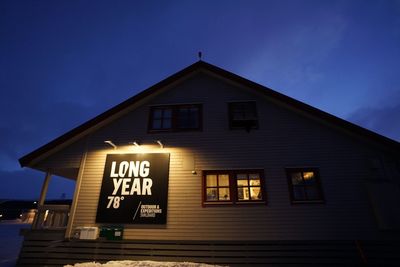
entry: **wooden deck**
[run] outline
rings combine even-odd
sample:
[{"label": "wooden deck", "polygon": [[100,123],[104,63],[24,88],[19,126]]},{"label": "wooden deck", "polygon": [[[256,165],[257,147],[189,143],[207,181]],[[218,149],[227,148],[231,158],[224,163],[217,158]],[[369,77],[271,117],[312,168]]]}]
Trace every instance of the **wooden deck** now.
[{"label": "wooden deck", "polygon": [[111,260],[144,260],[167,261],[186,261],[235,266],[346,266],[368,265],[385,266],[389,265],[398,266],[400,259],[400,245],[395,241],[272,241],[236,241],[156,241],[134,240],[112,241],[98,240],[94,241],[84,240],[64,240],[62,231],[38,230],[25,233],[25,238],[17,266],[61,266],[68,264],[91,261],[104,262]]}]

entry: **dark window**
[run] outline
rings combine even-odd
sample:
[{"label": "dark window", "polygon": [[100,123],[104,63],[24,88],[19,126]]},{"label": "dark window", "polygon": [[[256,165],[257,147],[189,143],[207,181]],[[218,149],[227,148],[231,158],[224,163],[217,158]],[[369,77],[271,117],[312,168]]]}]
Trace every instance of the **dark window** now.
[{"label": "dark window", "polygon": [[249,101],[245,102],[232,102],[228,104],[229,110],[230,129],[245,129],[249,131],[251,129],[258,129],[258,123],[256,103],[255,101]]},{"label": "dark window", "polygon": [[260,202],[265,203],[265,198],[263,172],[262,170],[234,170],[230,171],[203,171],[204,196],[203,200],[205,204],[220,203],[229,203]]},{"label": "dark window", "polygon": [[290,195],[292,203],[313,202],[321,202],[324,200],[323,197],[319,175],[318,169],[314,168],[289,168],[286,169],[288,180]]},{"label": "dark window", "polygon": [[183,106],[176,108],[178,109],[178,113],[177,118],[178,118],[177,127],[180,129],[198,129],[200,124],[199,117],[199,107],[197,106]]},{"label": "dark window", "polygon": [[160,107],[152,109],[152,120],[151,129],[156,130],[160,130],[171,129],[172,125],[172,108],[170,107]]},{"label": "dark window", "polygon": [[179,105],[163,106],[151,107],[150,114],[149,131],[153,132],[162,131],[180,131],[201,130],[201,105],[197,104],[195,105]]}]

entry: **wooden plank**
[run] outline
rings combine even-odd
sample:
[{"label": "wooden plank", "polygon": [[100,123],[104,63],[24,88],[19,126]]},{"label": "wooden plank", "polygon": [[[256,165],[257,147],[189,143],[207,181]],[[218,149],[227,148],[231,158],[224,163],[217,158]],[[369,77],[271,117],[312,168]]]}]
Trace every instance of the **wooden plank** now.
[{"label": "wooden plank", "polygon": [[67,264],[73,264],[77,263],[77,261],[72,259],[45,259],[47,258],[39,259],[29,258],[27,259],[20,259],[22,260],[18,261],[17,266],[22,266],[26,267],[31,266],[37,267],[35,266],[63,266]]},{"label": "wooden plank", "polygon": [[63,241],[50,243],[42,241],[26,241],[23,247],[42,247],[53,246],[73,248],[87,248],[96,247],[96,249],[116,248],[117,249],[139,249],[143,250],[147,249],[158,250],[169,250],[192,251],[198,250],[211,251],[209,250],[220,251],[256,251],[260,252],[265,251],[318,251],[322,252],[333,251],[331,252],[342,251],[354,252],[356,247],[352,246],[340,247],[334,246],[316,246],[298,245],[294,246],[288,245],[269,245],[265,246],[257,245],[253,246],[245,245],[240,246],[238,245],[224,245],[204,244],[200,245],[174,244],[164,244],[136,243],[114,242],[110,243],[100,242],[71,242]]},{"label": "wooden plank", "polygon": [[[86,255],[70,255],[67,260],[64,254],[59,254],[53,253],[44,261],[41,260],[35,261],[39,263],[56,262],[66,264],[66,262],[75,263],[89,261],[129,260],[144,260],[167,261],[184,261],[208,263],[221,264],[239,263],[244,264],[258,263],[273,264],[313,264],[328,264],[359,263],[354,261],[346,261],[335,259],[316,259],[312,257],[294,258],[280,258],[274,257],[258,259],[260,258],[207,258],[191,256],[179,257],[173,256],[169,257],[143,256],[109,255],[105,255],[101,254],[90,257],[83,257]],[[33,262],[39,258],[29,258],[27,257],[23,259]]]},{"label": "wooden plank", "polygon": [[231,255],[194,255],[196,254],[188,255],[178,255],[174,254],[166,255],[156,255],[152,254],[144,255],[141,254],[135,255],[116,253],[60,253],[56,251],[44,253],[30,252],[26,252],[21,255],[21,259],[37,259],[48,258],[46,259],[57,258],[79,260],[101,260],[124,259],[151,259],[149,258],[159,259],[168,258],[169,260],[180,261],[183,259],[191,261],[214,262],[230,262],[261,263],[263,262],[268,263],[272,262],[289,263],[345,263],[351,262],[355,263],[359,262],[357,258],[349,257],[342,258],[340,257],[317,257],[313,255],[308,256],[302,255],[291,256],[274,254],[275,255],[264,255],[261,257],[246,257]]},{"label": "wooden plank", "polygon": [[122,242],[126,244],[132,243],[133,244],[169,244],[202,245],[211,245],[216,246],[220,245],[239,246],[254,246],[261,245],[265,246],[270,245],[289,245],[293,246],[295,245],[308,246],[312,245],[317,246],[325,245],[330,246],[355,246],[354,241],[334,241],[336,240],[328,241],[306,241],[308,240],[302,241],[297,240],[289,241],[272,240],[270,241],[249,241],[227,240],[223,241],[217,240],[200,240],[196,241],[180,240],[125,240],[121,241],[101,240],[71,240],[68,242],[83,243],[81,242],[92,243],[94,242],[99,243],[120,243]]},{"label": "wooden plank", "polygon": [[62,230],[45,230],[41,231],[41,230],[36,231],[32,231],[28,232],[24,235],[24,240],[40,241],[55,240],[64,240],[65,230],[66,229]]},{"label": "wooden plank", "polygon": [[[23,247],[45,247],[49,246],[49,241],[35,241],[29,240],[27,241],[23,241]],[[60,244],[64,242],[62,241],[60,242],[58,243]]]},{"label": "wooden plank", "polygon": [[[133,255],[168,256],[184,256],[215,257],[226,257],[230,258],[249,257],[255,257],[259,258],[268,257],[294,257],[337,258],[357,258],[357,254],[353,252],[345,251],[271,251],[216,251],[212,250],[204,251],[192,250],[194,251],[176,250],[156,250],[134,249],[118,249],[78,248],[80,249],[63,247],[50,247],[46,249],[46,253],[65,253],[67,256],[69,253],[82,254],[108,254]],[[29,248],[24,248],[22,253],[36,252],[39,253],[43,251],[43,248],[39,247],[33,247]]]},{"label": "wooden plank", "polygon": [[[202,242],[166,241],[86,241],[80,240],[68,241],[64,240],[55,242],[37,241],[25,241],[21,251],[19,265],[33,261],[47,265],[50,261],[58,262],[58,260],[71,263],[98,260],[96,261],[119,260],[148,260],[189,261],[224,264],[239,264],[250,265],[275,264],[279,265],[286,264],[294,265],[301,264],[309,265],[318,264],[322,265],[341,264],[361,264],[361,259],[353,242],[337,242],[279,241],[252,242],[224,241]],[[397,251],[378,242],[379,246],[375,246],[373,250],[367,250],[366,257],[369,262],[378,264],[387,261],[394,262],[399,261],[399,254],[391,252]]]}]

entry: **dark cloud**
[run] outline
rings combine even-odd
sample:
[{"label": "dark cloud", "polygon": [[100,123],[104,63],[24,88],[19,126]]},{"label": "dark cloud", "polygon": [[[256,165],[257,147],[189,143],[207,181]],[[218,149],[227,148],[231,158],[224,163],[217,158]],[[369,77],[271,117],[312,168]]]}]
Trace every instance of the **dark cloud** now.
[{"label": "dark cloud", "polygon": [[400,102],[399,104],[387,107],[384,106],[372,108],[373,107],[364,107],[357,110],[351,114],[348,118],[348,120],[363,127],[395,140],[400,141]]}]

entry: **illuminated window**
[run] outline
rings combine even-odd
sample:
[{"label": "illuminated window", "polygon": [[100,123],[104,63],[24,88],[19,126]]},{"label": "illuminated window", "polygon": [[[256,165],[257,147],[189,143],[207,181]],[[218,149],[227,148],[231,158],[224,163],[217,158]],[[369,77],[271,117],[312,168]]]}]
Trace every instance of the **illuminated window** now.
[{"label": "illuminated window", "polygon": [[230,195],[230,191],[229,174],[225,174],[221,173],[222,174],[207,174],[206,177],[206,201],[229,201],[231,200]]},{"label": "illuminated window", "polygon": [[318,170],[314,168],[290,168],[286,169],[288,180],[290,195],[292,203],[313,202],[321,202],[324,200],[320,182]]},{"label": "illuminated window", "polygon": [[151,107],[150,114],[149,131],[153,132],[164,131],[180,131],[201,130],[201,105],[195,104],[197,105],[179,105],[163,106]]},{"label": "illuminated window", "polygon": [[258,123],[256,103],[255,101],[248,101],[246,102],[234,102],[228,103],[230,128],[233,129],[246,129],[248,132],[251,129],[258,129]]},{"label": "illuminated window", "polygon": [[265,203],[265,198],[263,176],[263,170],[236,170],[234,171],[203,171],[204,187],[204,198],[203,200],[205,204],[212,203],[229,203],[233,204],[237,203],[254,202],[260,202]]},{"label": "illuminated window", "polygon": [[237,200],[240,201],[258,200],[262,200],[261,179],[260,174],[258,173],[237,173],[236,175],[237,189]]}]

